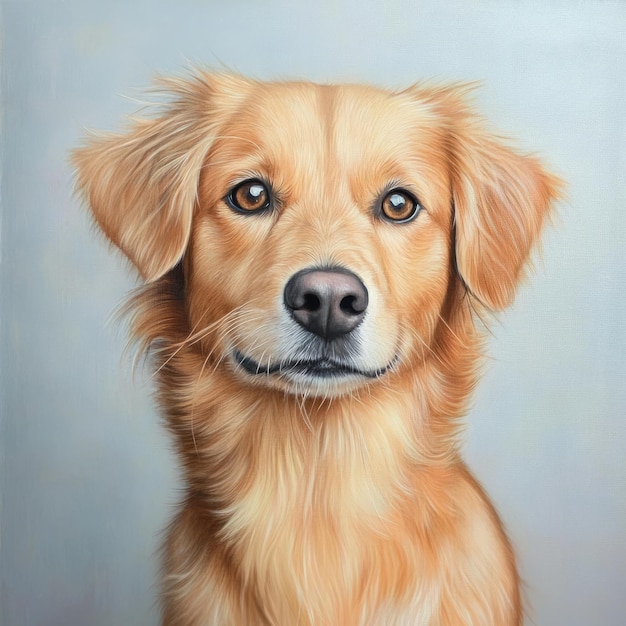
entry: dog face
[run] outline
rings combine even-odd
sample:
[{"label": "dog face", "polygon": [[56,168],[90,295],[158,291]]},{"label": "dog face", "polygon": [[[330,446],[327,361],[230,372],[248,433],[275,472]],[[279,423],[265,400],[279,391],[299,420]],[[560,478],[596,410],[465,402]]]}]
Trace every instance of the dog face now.
[{"label": "dog face", "polygon": [[523,266],[555,192],[555,183],[534,159],[518,155],[484,132],[464,103],[461,90],[414,88],[397,94],[362,86],[322,86],[305,83],[258,83],[237,77],[201,75],[192,80],[169,83],[175,98],[160,118],[138,124],[129,134],[101,139],[76,153],[79,181],[104,232],[127,254],[147,280],[154,281],[182,261],[190,329],[213,367],[224,366],[241,385],[262,385],[301,395],[338,396],[414,368],[429,358],[446,299],[461,287],[488,308],[501,308],[511,300]]},{"label": "dog face", "polygon": [[428,126],[428,111],[382,92],[350,88],[322,88],[306,85],[258,88],[243,111],[223,126],[205,160],[199,186],[199,198],[186,265],[189,284],[191,324],[200,328],[224,319],[217,347],[244,382],[266,384],[304,393],[335,394],[380,378],[412,352],[417,341],[428,344],[446,289],[449,262],[450,200],[442,132]]}]

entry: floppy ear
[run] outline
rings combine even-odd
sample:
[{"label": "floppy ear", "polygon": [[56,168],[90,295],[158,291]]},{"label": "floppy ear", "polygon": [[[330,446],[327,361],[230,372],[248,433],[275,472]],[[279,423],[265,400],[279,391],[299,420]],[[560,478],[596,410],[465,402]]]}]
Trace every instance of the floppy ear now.
[{"label": "floppy ear", "polygon": [[214,124],[210,118],[210,98],[213,90],[208,76],[198,76],[193,80],[178,80],[164,81],[170,95],[176,98],[163,108],[158,119],[135,120],[128,133],[93,137],[86,146],[73,151],[72,160],[77,170],[77,183],[101,228],[109,239],[122,250],[135,265],[146,281],[154,281],[177,264],[184,252],[189,238],[200,172],[211,143]]},{"label": "floppy ear", "polygon": [[502,309],[511,303],[531,250],[539,235],[552,202],[559,197],[560,180],[545,171],[537,159],[516,153],[494,137],[489,135],[476,124],[469,122],[457,133],[453,167],[453,194],[457,268],[462,279],[470,292],[491,309]]}]

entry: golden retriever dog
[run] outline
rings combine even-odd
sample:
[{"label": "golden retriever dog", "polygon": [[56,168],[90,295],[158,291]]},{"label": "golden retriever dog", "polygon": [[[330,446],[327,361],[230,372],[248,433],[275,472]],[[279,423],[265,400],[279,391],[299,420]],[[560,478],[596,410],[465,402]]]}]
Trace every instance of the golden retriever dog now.
[{"label": "golden retriever dog", "polygon": [[513,552],[495,510],[460,458],[457,430],[477,380],[482,351],[480,315],[509,305],[560,185],[535,158],[518,153],[489,132],[467,101],[467,86],[416,86],[395,93],[367,86],[255,81],[240,76],[197,71],[189,76],[162,81],[167,98],[152,118],[134,120],[125,133],[93,136],[73,156],[78,186],[103,233],[134,263],[145,283],[130,302],[132,335],[151,353],[158,382],[158,399],[179,455],[186,491],[163,547],[162,620],[167,626],[520,625],[524,619]]}]

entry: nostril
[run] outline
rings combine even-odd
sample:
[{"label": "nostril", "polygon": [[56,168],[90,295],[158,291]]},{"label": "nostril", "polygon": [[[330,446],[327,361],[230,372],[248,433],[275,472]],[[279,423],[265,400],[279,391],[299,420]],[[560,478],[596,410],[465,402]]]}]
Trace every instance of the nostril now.
[{"label": "nostril", "polygon": [[353,295],[349,295],[344,297],[340,302],[340,308],[342,312],[348,315],[359,315],[363,311],[357,307],[357,297]]},{"label": "nostril", "polygon": [[318,295],[311,293],[304,293],[304,300],[302,306],[298,308],[300,308],[309,311],[316,311],[320,309],[321,305],[321,301]]}]

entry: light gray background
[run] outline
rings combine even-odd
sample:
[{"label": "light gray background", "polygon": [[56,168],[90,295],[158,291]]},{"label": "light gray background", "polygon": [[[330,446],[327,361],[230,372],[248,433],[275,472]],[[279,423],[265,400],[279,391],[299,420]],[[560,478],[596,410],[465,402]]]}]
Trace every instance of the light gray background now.
[{"label": "light gray background", "polygon": [[120,359],[126,330],[106,321],[135,280],[119,255],[111,254],[73,198],[67,155],[86,127],[113,129],[140,104],[121,95],[138,97],[155,73],[181,72],[189,62],[222,64],[260,78],[298,77],[324,81],[368,81],[397,88],[421,78],[484,80],[476,101],[495,127],[517,138],[522,148],[539,152],[569,184],[569,200],[561,205],[559,222],[545,237],[544,260],[509,312],[495,325],[490,362],[467,423],[465,455],[499,508],[517,549],[533,618],[527,623],[543,626],[622,626],[626,613],[626,210],[625,159],[626,127],[626,4],[607,1],[388,2],[340,1],[61,1],[3,0],[2,9],[4,40],[3,69],[1,355],[2,532],[0,621],[3,626],[143,625],[156,624],[155,589],[159,535],[177,498],[175,465],[152,403],[149,376],[131,382],[129,366]]}]

